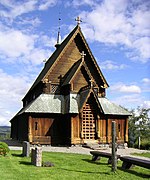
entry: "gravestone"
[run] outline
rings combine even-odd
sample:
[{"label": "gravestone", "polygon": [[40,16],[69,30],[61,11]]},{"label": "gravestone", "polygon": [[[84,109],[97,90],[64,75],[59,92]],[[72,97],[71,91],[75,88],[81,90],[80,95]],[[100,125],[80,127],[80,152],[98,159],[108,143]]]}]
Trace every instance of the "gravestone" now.
[{"label": "gravestone", "polygon": [[30,155],[30,143],[26,141],[24,141],[23,144],[23,154],[22,152],[23,156],[29,157]]},{"label": "gravestone", "polygon": [[42,166],[42,147],[37,147],[34,149],[32,149],[31,154],[31,163],[36,166],[40,166],[38,167]]}]

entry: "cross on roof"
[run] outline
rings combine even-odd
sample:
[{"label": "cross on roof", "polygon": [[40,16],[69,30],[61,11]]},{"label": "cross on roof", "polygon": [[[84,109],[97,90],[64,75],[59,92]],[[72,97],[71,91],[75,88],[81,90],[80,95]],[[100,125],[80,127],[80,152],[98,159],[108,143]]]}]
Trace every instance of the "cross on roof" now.
[{"label": "cross on roof", "polygon": [[91,84],[91,87],[95,86],[94,85],[94,80],[92,79],[89,80]]},{"label": "cross on roof", "polygon": [[74,20],[77,21],[77,25],[81,25],[80,24],[82,21],[79,16]]},{"label": "cross on roof", "polygon": [[84,60],[84,56],[85,56],[87,55],[83,52],[85,51],[82,51],[81,56],[82,60]]}]

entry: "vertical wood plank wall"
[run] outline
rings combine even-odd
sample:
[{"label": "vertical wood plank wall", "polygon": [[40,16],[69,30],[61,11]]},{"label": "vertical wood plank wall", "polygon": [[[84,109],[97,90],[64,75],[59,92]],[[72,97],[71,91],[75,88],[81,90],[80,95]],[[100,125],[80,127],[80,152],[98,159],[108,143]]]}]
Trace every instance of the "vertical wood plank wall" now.
[{"label": "vertical wood plank wall", "polygon": [[[114,121],[116,122],[116,126],[117,142],[119,143],[123,143],[128,141],[128,120],[122,119],[110,118],[106,119],[103,117],[104,118],[99,118],[97,124],[98,125],[97,130],[98,142],[103,144],[104,143],[111,143],[112,137],[111,131],[112,121]],[[81,120],[79,120],[79,116],[75,116],[77,117],[72,117],[71,124],[71,142],[72,144],[76,144],[83,143],[83,141],[81,137]],[[120,127],[120,132],[119,130]]]},{"label": "vertical wood plank wall", "polygon": [[107,137],[106,132],[106,127],[107,129],[106,124],[106,120],[104,119],[98,119],[98,133],[97,131],[98,135],[99,143],[106,143],[107,142],[106,139],[106,135]]},{"label": "vertical wood plank wall", "polygon": [[79,117],[79,115],[76,116],[71,118],[71,144],[80,144],[81,143],[81,139],[80,135],[81,131],[81,123]]}]

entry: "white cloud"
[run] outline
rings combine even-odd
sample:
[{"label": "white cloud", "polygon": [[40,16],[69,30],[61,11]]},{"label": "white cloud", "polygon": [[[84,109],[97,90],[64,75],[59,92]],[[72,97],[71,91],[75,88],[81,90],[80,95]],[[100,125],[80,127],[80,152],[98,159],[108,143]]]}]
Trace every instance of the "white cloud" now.
[{"label": "white cloud", "polygon": [[52,52],[47,50],[36,48],[35,48],[29,53],[31,54],[27,55],[23,58],[22,57],[22,62],[23,60],[25,64],[28,60],[29,63],[29,60],[32,64],[33,65],[38,65],[42,63],[43,63],[44,60],[48,58],[51,54]]},{"label": "white cloud", "polygon": [[144,83],[150,85],[150,79],[148,78],[143,78],[142,81]]},{"label": "white cloud", "polygon": [[66,2],[66,6],[72,6],[76,7],[84,5],[85,6],[86,5],[91,6],[95,6],[97,2],[97,0],[81,0],[83,1],[79,0],[75,0],[71,1],[72,2],[68,1]]},{"label": "white cloud", "polygon": [[1,3],[1,4],[7,8],[7,10],[1,10],[1,16],[7,18],[16,18],[16,17],[25,13],[31,12],[31,11],[35,10],[35,6],[37,2],[37,1],[32,0],[24,2],[20,2],[8,0],[5,3],[5,0],[2,0]]},{"label": "white cloud", "polygon": [[42,33],[38,34],[40,35],[32,34],[32,32],[24,32],[20,30],[12,29],[5,26],[1,26],[0,33],[0,55],[1,59],[4,59],[2,61],[14,63],[15,62],[22,62],[26,64],[32,63],[34,65],[38,65],[42,63],[44,59],[48,58],[52,53],[53,52],[49,49],[51,48],[54,48],[55,43],[53,37],[49,38],[49,37]]},{"label": "white cloud", "polygon": [[54,6],[57,2],[57,0],[43,0],[41,4],[39,6],[39,10],[46,10],[50,7]]},{"label": "white cloud", "polygon": [[1,0],[0,4],[1,4],[6,8],[1,8],[1,11],[0,16],[3,17],[12,19],[12,20],[21,15],[27,13],[37,10],[44,10],[48,9],[48,8],[53,6],[56,5],[57,1],[58,0],[25,0],[19,1],[15,0],[11,1],[13,0]]},{"label": "white cloud", "polygon": [[149,45],[150,23],[149,25],[150,14],[148,6],[148,2],[144,1],[140,1],[136,2],[134,1],[118,0],[120,1],[112,0],[103,0],[96,4],[98,5],[93,7],[89,10],[83,11],[80,15],[83,20],[82,26],[84,30],[86,37],[89,39],[101,42],[107,44],[124,46],[130,55],[131,58],[137,59],[142,62],[147,62],[150,57]]},{"label": "white cloud", "polygon": [[141,88],[139,86],[135,85],[126,85],[122,83],[117,83],[119,84],[112,85],[110,88],[111,91],[119,93],[119,92],[124,93],[141,93]]},{"label": "white cloud", "polygon": [[143,103],[143,98],[138,94],[130,94],[128,95],[124,95],[117,97],[113,98],[113,99],[112,101],[117,104],[127,108],[134,109],[132,108],[137,108],[139,106]]},{"label": "white cloud", "polygon": [[100,62],[100,67],[101,69],[112,70],[119,70],[127,68],[127,65],[123,64],[118,64],[112,61],[108,60],[105,61],[104,60],[101,64]]},{"label": "white cloud", "polygon": [[25,18],[20,17],[17,22],[16,24],[18,25],[18,23],[20,28],[22,25],[30,25],[33,27],[31,28],[39,26],[41,24],[41,20],[40,19],[36,17],[37,18],[27,17],[23,17]]},{"label": "white cloud", "polygon": [[31,84],[28,78],[23,76],[12,75],[12,76],[4,72],[0,68],[0,82],[1,86],[0,91],[0,125],[8,125],[9,123],[9,121],[17,111],[18,111],[22,104],[21,101],[25,93]]},{"label": "white cloud", "polygon": [[143,108],[149,109],[150,107],[150,101],[144,101],[141,105],[142,109]]},{"label": "white cloud", "polygon": [[24,34],[20,31],[12,29],[8,29],[7,31],[1,31],[0,34],[0,53],[4,54],[9,57],[15,57],[15,58],[23,55],[27,52],[33,49],[34,43],[34,36],[29,36],[25,34]]}]

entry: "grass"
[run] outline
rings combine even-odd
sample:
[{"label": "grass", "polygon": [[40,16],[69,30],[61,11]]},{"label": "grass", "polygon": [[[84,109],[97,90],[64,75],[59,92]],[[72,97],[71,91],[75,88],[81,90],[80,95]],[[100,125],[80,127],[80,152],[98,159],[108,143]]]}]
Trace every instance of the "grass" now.
[{"label": "grass", "polygon": [[132,155],[139,156],[146,157],[150,158],[150,152],[145,152],[147,153],[132,153]]},{"label": "grass", "polygon": [[43,162],[50,161],[55,165],[52,167],[36,167],[31,164],[31,158],[21,157],[21,151],[11,151],[11,154],[5,157],[0,156],[0,179],[5,180],[61,180],[99,180],[97,179],[107,180],[112,179],[110,180],[136,179],[136,180],[141,179],[146,179],[150,178],[149,170],[147,169],[136,166],[131,170],[127,170],[125,171],[121,170],[121,161],[118,162],[118,168],[116,173],[111,172],[111,165],[107,165],[107,159],[102,157],[101,161],[93,162],[91,160],[91,156],[89,155],[70,154],[64,153],[43,152]]}]

